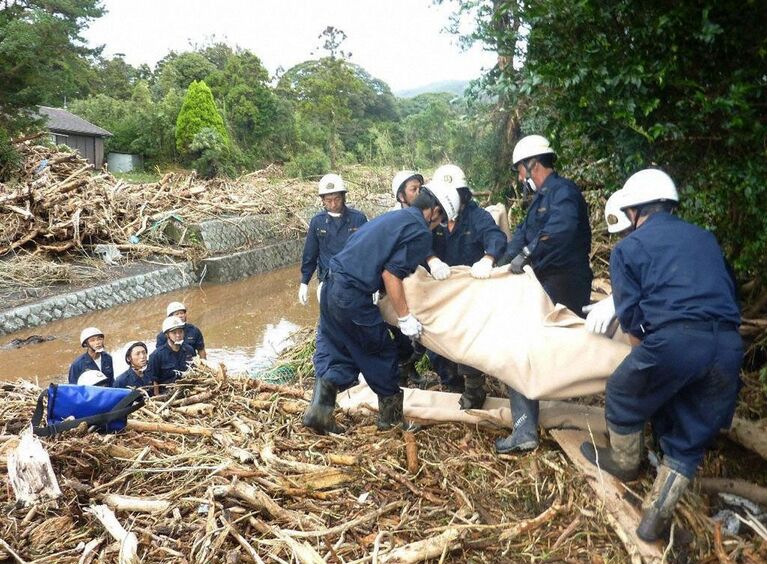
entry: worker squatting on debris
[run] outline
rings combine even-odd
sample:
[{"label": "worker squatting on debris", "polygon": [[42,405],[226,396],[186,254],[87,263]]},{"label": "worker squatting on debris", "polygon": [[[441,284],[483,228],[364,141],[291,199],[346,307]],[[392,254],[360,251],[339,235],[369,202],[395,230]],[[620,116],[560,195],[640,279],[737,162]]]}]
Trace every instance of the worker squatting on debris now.
[{"label": "worker squatting on debris", "polygon": [[146,344],[140,341],[136,341],[128,345],[125,355],[125,360],[128,365],[128,369],[115,378],[114,387],[127,388],[140,388],[148,390],[152,383],[145,377],[147,364],[148,350]]},{"label": "worker squatting on debris", "polygon": [[318,192],[325,210],[317,214],[311,219],[304,246],[301,265],[301,281],[298,294],[298,298],[302,305],[306,305],[308,301],[308,285],[316,270],[318,283],[317,296],[318,302],[322,284],[327,276],[330,259],[342,249],[351,234],[368,221],[362,212],[346,205],[347,190],[343,179],[338,175],[330,173],[323,176],[319,183]]},{"label": "worker squatting on debris", "polygon": [[81,374],[87,370],[96,370],[102,372],[106,377],[108,386],[113,385],[114,375],[112,357],[105,351],[104,344],[105,338],[103,332],[95,327],[87,327],[80,332],[80,340],[81,346],[87,350],[74,360],[69,368],[68,379],[68,384],[77,384]]},{"label": "worker squatting on debris", "polygon": [[[553,302],[562,304],[580,315],[583,307],[589,303],[593,275],[590,265],[591,232],[587,205],[579,189],[573,182],[559,176],[553,168],[556,156],[547,139],[539,135],[522,137],[513,150],[513,165],[517,168],[520,182],[535,193],[523,221],[518,225],[507,247],[507,259],[511,259],[509,270],[514,274],[522,274],[524,265],[530,265],[539,281]],[[508,391],[514,420],[513,433],[507,437],[496,441],[496,450],[500,453],[529,450],[537,447],[539,402],[527,398],[509,386]]]},{"label": "worker squatting on debris", "polygon": [[425,261],[431,249],[431,231],[438,226],[444,213],[447,220],[455,220],[460,203],[458,193],[454,188],[436,182],[428,187],[424,186],[409,208],[384,214],[367,223],[350,238],[343,250],[330,260],[329,273],[322,290],[316,354],[313,359],[315,371],[315,384],[311,403],[303,418],[304,425],[324,434],[342,432],[333,415],[337,393],[354,385],[360,372],[378,397],[379,405],[378,428],[382,430],[405,425],[403,417],[403,393],[398,384],[399,379],[396,348],[378,307],[373,303],[372,294],[385,290],[398,317],[399,330],[408,338],[418,338],[422,330],[421,324],[412,314],[405,299],[402,279],[411,274]]},{"label": "worker squatting on debris", "polygon": [[[451,272],[450,267],[460,265],[471,266],[471,276],[478,279],[488,279],[496,262],[504,255],[507,243],[506,236],[497,225],[490,214],[479,206],[474,200],[462,169],[457,166],[448,164],[440,167],[434,172],[434,179],[456,189],[460,199],[458,218],[438,227],[433,231],[432,246],[432,255],[426,260],[434,278],[440,280],[448,279]],[[443,386],[449,390],[462,392],[459,402],[462,409],[481,409],[486,397],[485,387],[485,375],[473,367],[456,363],[438,355],[434,355],[430,358]]]},{"label": "worker squatting on debris", "polygon": [[673,180],[661,170],[647,169],[632,175],[621,190],[614,194],[610,208],[618,207],[618,220],[611,223],[628,226],[629,234],[614,247],[609,262],[613,293],[592,315],[591,329],[601,333],[614,315],[632,339],[633,349],[608,380],[606,388],[606,417],[610,441],[609,449],[583,443],[581,450],[587,459],[609,472],[625,482],[638,478],[645,422],[649,420],[663,456],[653,487],[643,502],[643,515],[636,534],[647,542],[658,539],[668,527],[676,504],[703,459],[705,450],[721,429],[730,426],[739,390],[743,347],[738,330],[740,319],[735,283],[714,235],[673,215],[679,200]]},{"label": "worker squatting on debris", "polygon": [[[202,359],[207,359],[207,354],[205,348],[205,344],[203,335],[199,328],[188,322],[187,308],[182,302],[171,302],[166,309],[166,317],[175,316],[179,318],[185,323],[184,330],[184,339],[186,343],[191,346]],[[156,341],[156,349],[167,344],[167,338],[164,332],[162,331],[157,334]]]},{"label": "worker squatting on debris", "polygon": [[149,356],[144,378],[153,384],[155,393],[159,393],[164,385],[173,383],[188,367],[195,355],[195,350],[185,342],[185,323],[180,317],[171,316],[165,318],[162,325],[162,331],[165,336],[166,343],[152,352]]}]

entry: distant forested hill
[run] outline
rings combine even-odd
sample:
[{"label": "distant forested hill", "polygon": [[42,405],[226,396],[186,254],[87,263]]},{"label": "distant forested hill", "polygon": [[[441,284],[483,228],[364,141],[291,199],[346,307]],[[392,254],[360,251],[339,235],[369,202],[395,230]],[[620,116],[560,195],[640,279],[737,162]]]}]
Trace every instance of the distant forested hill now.
[{"label": "distant forested hill", "polygon": [[448,80],[431,83],[422,86],[395,92],[395,96],[402,98],[411,98],[424,93],[438,93],[445,92],[458,95],[463,95],[465,88],[469,85],[469,80]]}]

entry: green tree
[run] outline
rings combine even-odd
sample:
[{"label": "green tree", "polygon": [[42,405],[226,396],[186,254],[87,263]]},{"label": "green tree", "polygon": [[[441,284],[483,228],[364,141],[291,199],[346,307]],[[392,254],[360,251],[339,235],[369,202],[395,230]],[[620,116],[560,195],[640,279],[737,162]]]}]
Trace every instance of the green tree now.
[{"label": "green tree", "polygon": [[209,128],[215,131],[220,137],[220,141],[225,146],[229,146],[229,139],[223,119],[217,109],[210,89],[204,81],[193,81],[189,86],[176,121],[176,145],[179,152],[183,155],[189,155],[192,150],[191,145],[194,138],[202,129]]},{"label": "green tree", "polygon": [[99,0],[84,0],[76,2],[69,0],[27,0],[23,1],[4,2],[0,11],[0,128],[6,132],[4,136],[12,136],[39,122],[34,109],[39,104],[62,105],[65,99],[88,93],[90,74],[88,58],[96,55],[99,50],[87,48],[80,34],[88,22],[102,15],[103,11]]}]

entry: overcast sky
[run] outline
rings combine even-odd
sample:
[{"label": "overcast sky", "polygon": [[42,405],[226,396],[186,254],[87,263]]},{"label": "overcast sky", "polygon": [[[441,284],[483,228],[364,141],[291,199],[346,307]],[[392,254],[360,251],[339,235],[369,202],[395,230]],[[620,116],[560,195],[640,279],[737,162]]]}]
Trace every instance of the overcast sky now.
[{"label": "overcast sky", "polygon": [[286,69],[312,57],[311,53],[320,43],[317,37],[326,26],[331,25],[341,29],[349,36],[343,47],[352,53],[351,61],[363,66],[374,76],[384,80],[396,91],[444,80],[477,78],[483,67],[489,68],[494,64],[495,56],[478,48],[461,53],[455,37],[441,31],[448,23],[450,6],[434,6],[430,0],[161,0],[103,0],[108,14],[92,23],[84,35],[91,45],[105,45],[105,56],[123,53],[126,61],[134,65],[146,63],[152,66],[171,50],[188,50],[190,42],[201,43],[212,36],[231,45],[238,45],[254,52],[272,73],[280,66]]}]

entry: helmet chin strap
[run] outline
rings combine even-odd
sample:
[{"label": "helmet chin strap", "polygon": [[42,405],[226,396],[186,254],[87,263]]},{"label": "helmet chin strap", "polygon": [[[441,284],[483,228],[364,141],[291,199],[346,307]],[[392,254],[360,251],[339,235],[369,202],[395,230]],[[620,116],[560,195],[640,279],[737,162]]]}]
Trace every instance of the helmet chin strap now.
[{"label": "helmet chin strap", "polygon": [[525,179],[524,186],[526,190],[531,190],[534,194],[537,190],[537,187],[534,181],[530,175],[531,168],[534,166],[537,161],[534,159],[529,159],[527,163],[524,164],[525,170]]}]

